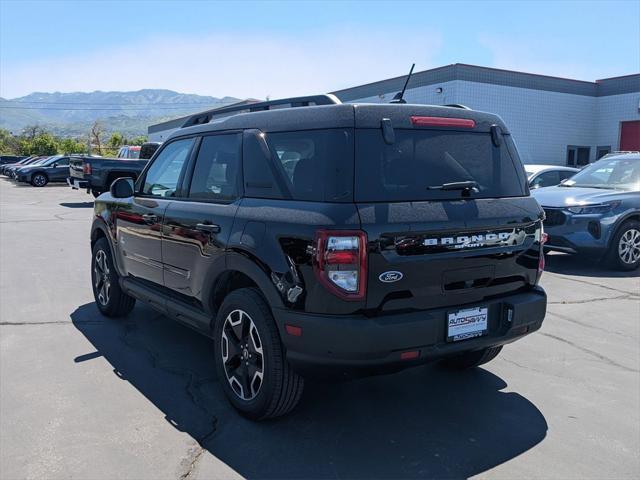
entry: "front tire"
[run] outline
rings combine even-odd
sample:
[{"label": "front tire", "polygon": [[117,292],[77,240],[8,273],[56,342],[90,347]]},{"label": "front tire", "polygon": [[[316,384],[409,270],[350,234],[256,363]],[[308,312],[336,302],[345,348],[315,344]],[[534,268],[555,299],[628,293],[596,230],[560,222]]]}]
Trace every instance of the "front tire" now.
[{"label": "front tire", "polygon": [[119,317],[124,316],[131,312],[135,304],[135,298],[128,295],[121,289],[119,282],[119,276],[116,271],[113,262],[110,246],[106,238],[102,237],[95,242],[92,252],[92,267],[91,271],[93,292],[95,301],[98,308],[102,314],[108,317]]},{"label": "front tire", "polygon": [[244,288],[233,291],[226,297],[218,313],[214,329],[215,355],[216,370],[224,391],[231,404],[243,415],[253,420],[260,420],[285,415],[297,405],[302,395],[304,384],[303,378],[294,372],[286,359],[284,349],[272,314],[266,302],[258,290],[251,288]]},{"label": "front tire", "polygon": [[32,186],[37,187],[43,187],[47,184],[49,180],[47,176],[43,173],[36,173],[36,174],[32,176],[31,182]]},{"label": "front tire", "polygon": [[608,254],[610,265],[619,270],[628,271],[636,269],[640,266],[640,222],[632,220],[624,223],[616,232],[611,241]]},{"label": "front tire", "polygon": [[457,370],[463,370],[477,367],[487,363],[495,358],[499,354],[502,349],[502,345],[495,347],[489,347],[481,350],[468,352],[452,357],[444,359],[441,363],[446,367]]}]

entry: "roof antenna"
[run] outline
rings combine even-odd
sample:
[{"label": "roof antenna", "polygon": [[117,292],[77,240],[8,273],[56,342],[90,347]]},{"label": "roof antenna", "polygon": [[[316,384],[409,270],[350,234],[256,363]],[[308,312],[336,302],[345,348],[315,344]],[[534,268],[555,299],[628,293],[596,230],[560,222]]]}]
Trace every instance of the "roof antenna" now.
[{"label": "roof antenna", "polygon": [[396,94],[390,103],[392,103],[405,104],[406,102],[403,98],[406,89],[409,81],[410,79],[415,66],[415,62],[412,65],[409,73],[404,84],[402,91]]}]

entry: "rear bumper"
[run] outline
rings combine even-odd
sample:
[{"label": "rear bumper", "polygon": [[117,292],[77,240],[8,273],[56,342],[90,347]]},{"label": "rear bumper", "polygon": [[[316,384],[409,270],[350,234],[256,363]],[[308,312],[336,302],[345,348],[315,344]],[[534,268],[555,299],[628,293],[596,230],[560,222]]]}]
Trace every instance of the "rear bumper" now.
[{"label": "rear bumper", "polygon": [[85,189],[89,188],[89,182],[85,180],[81,180],[77,178],[71,177],[67,177],[66,181],[69,186],[74,189]]},{"label": "rear bumper", "polygon": [[[303,374],[322,375],[366,375],[398,370],[464,352],[510,343],[540,328],[546,312],[546,294],[541,288],[537,287],[531,291],[499,297],[483,303],[417,312],[388,315],[368,318],[363,315],[341,316],[315,315],[280,309],[273,310],[287,354],[287,359],[297,371]],[[447,342],[447,313],[466,307],[481,305],[489,308],[488,333],[483,336],[457,342]],[[286,332],[285,324],[302,328],[302,335],[297,337]],[[401,352],[419,351],[418,358],[407,360],[401,359]]]}]

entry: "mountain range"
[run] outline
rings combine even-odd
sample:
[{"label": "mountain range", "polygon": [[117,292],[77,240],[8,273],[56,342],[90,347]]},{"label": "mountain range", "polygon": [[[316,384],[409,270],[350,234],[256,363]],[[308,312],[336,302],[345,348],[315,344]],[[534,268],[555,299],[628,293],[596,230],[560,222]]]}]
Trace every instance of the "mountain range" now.
[{"label": "mountain range", "polygon": [[39,125],[58,136],[79,137],[87,135],[96,119],[100,122],[106,132],[119,132],[127,136],[146,135],[148,125],[240,101],[236,98],[226,96],[221,98],[191,94],[185,94],[163,89],[145,89],[131,92],[105,92],[101,91],[64,93],[59,92],[51,93],[36,92],[22,97],[11,99],[0,98],[0,128],[6,129],[15,134],[20,133],[25,126]]}]

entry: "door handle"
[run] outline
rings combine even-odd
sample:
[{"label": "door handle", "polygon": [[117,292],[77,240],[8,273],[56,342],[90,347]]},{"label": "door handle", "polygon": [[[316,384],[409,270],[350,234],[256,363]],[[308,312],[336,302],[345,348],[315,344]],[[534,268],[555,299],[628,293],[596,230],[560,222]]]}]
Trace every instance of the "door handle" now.
[{"label": "door handle", "polygon": [[200,231],[206,232],[212,234],[216,234],[220,232],[221,230],[220,226],[216,224],[206,223],[199,223],[196,225],[196,229]]},{"label": "door handle", "polygon": [[144,222],[148,224],[153,224],[157,223],[158,219],[158,216],[154,214],[143,214],[142,217]]}]

